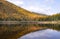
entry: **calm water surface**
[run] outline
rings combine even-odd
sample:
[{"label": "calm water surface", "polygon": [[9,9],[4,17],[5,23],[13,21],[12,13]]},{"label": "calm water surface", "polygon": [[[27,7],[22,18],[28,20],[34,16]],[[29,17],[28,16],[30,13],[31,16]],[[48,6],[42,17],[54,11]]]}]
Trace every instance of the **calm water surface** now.
[{"label": "calm water surface", "polygon": [[17,39],[60,39],[60,31],[55,30],[51,29],[44,29],[46,30],[41,30],[34,32],[32,32],[23,36],[20,38]]}]

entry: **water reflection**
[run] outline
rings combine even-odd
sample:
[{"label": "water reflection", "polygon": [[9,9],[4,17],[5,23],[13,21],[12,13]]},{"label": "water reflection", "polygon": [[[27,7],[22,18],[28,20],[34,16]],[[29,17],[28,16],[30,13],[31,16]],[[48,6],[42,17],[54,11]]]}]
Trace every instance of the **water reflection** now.
[{"label": "water reflection", "polygon": [[[0,39],[18,39],[16,38],[23,39],[60,39],[59,36],[60,38],[60,25],[52,24],[54,25],[48,24],[44,24],[46,25],[40,24],[27,24],[23,23],[25,24],[20,24],[12,25],[14,24],[8,25],[0,25]],[[40,31],[37,31],[38,30]],[[36,31],[38,32],[35,32]],[[31,34],[31,32],[32,32],[32,33]],[[28,33],[29,33],[29,34],[28,35]],[[27,35],[26,36],[26,34],[27,34]],[[21,36],[22,36],[22,37],[21,38]]]},{"label": "water reflection", "polygon": [[58,31],[50,29],[44,29],[46,30],[42,30],[34,32],[28,34],[23,36],[20,38],[18,39],[60,39],[60,31]]}]

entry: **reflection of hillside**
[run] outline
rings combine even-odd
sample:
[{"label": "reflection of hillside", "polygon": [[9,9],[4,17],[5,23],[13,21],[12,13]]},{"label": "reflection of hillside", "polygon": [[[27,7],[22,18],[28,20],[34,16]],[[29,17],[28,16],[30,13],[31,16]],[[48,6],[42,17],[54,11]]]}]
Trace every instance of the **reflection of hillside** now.
[{"label": "reflection of hillside", "polygon": [[29,24],[31,25],[27,24],[23,24],[25,25],[21,24],[19,25],[1,25],[0,28],[0,39],[5,39],[3,38],[10,39],[17,39],[19,37],[31,32],[38,30],[45,29],[47,27],[42,27],[34,25]]},{"label": "reflection of hillside", "polygon": [[0,39],[5,39],[3,38],[10,39],[16,39],[22,36],[31,32],[38,31],[36,30],[48,29],[46,28],[57,30],[59,31],[60,29],[60,25],[52,25],[50,24],[46,25],[34,24],[35,25],[31,24],[20,24],[18,25],[0,25]]},{"label": "reflection of hillside", "polygon": [[41,26],[51,29],[55,30],[60,31],[60,24],[44,24],[46,25],[41,24],[43,25],[39,24],[39,26]]}]

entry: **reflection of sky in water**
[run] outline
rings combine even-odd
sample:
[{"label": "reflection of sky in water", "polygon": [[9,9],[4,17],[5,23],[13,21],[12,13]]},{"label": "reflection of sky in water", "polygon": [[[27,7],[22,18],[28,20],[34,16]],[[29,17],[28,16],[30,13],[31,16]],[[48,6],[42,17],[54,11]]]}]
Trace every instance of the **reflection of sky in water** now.
[{"label": "reflection of sky in water", "polygon": [[39,31],[30,33],[20,38],[21,39],[60,39],[60,32],[59,32],[55,30],[50,29],[46,29],[46,30]]}]

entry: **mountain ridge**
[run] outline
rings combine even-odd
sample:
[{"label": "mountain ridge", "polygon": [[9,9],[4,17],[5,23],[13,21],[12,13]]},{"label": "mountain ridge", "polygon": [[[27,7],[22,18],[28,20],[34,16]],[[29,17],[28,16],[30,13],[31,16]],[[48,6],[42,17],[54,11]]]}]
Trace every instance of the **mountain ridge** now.
[{"label": "mountain ridge", "polygon": [[[2,16],[2,19],[4,19],[4,20],[10,20],[11,19],[11,20],[14,20],[15,19],[15,20],[20,20],[20,21],[25,19],[25,20],[28,20],[28,19],[30,20],[30,19],[32,20],[35,19],[37,16],[39,19],[40,17],[47,17],[43,15],[39,15],[35,13],[26,10],[13,4],[7,1],[0,2],[0,14],[1,16],[0,16],[0,20]],[[15,18],[13,19],[13,18]],[[27,18],[29,18],[27,19]]]}]

